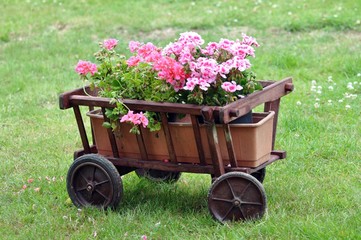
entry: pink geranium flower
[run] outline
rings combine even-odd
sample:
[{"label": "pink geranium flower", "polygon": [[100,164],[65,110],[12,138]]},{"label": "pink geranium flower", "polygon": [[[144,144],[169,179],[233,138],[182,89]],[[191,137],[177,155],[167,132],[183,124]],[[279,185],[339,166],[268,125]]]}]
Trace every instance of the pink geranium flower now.
[{"label": "pink geranium flower", "polygon": [[97,68],[96,64],[92,63],[88,61],[86,61],[80,60],[77,64],[75,70],[78,74],[86,76],[89,72],[92,75],[97,72]]},{"label": "pink geranium flower", "polygon": [[243,89],[242,86],[238,85],[237,85],[235,81],[231,81],[233,82],[223,82],[221,87],[223,87],[221,88],[227,92],[231,92],[232,93],[236,91],[242,90]]},{"label": "pink geranium flower", "polygon": [[138,113],[134,113],[133,111],[128,111],[128,113],[121,118],[120,121],[121,122],[127,122],[131,123],[135,125],[142,125],[144,128],[147,127],[147,126],[149,122],[147,118],[142,112]]},{"label": "pink geranium flower", "polygon": [[117,46],[118,42],[118,40],[112,38],[110,39],[104,40],[103,45],[106,49],[110,51],[111,50],[112,50]]}]

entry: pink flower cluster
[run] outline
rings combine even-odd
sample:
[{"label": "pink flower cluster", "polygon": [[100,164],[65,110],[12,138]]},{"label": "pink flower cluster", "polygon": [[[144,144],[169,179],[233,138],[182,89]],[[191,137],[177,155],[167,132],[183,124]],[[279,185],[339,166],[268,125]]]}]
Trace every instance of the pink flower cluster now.
[{"label": "pink flower cluster", "polygon": [[186,86],[183,89],[193,91],[194,87],[199,84],[200,89],[204,90],[205,92],[209,88],[211,83],[215,82],[218,74],[218,65],[216,61],[217,60],[201,57],[196,60],[196,61],[188,63],[191,71],[191,75],[187,80]]},{"label": "pink flower cluster", "polygon": [[88,61],[86,61],[80,60],[77,64],[75,70],[78,74],[85,76],[86,75],[89,73],[92,75],[93,75],[97,72],[97,68],[96,64],[92,63]]},{"label": "pink flower cluster", "polygon": [[138,113],[134,113],[133,111],[128,111],[128,113],[121,118],[120,122],[129,122],[135,125],[140,125],[141,123],[144,128],[147,127],[148,123],[149,123],[147,118],[142,112]]},{"label": "pink flower cluster", "polygon": [[[200,46],[204,44],[204,40],[197,33],[191,32],[181,33],[180,38],[175,42],[170,44],[163,50],[163,54],[173,57],[179,61],[183,66],[189,66],[190,72],[185,82],[183,89],[193,91],[197,85],[201,90],[206,91],[220,77],[226,79],[228,74],[234,71],[242,72],[251,67],[250,61],[246,57],[251,56],[255,56],[253,46],[258,47],[259,45],[254,38],[243,34],[243,40],[232,41],[227,39],[222,39],[218,42],[210,42],[204,49]],[[237,90],[240,88],[234,88]]]},{"label": "pink flower cluster", "polygon": [[239,85],[234,81],[230,82],[223,82],[221,87],[223,87],[221,88],[227,92],[231,92],[232,93],[238,90],[238,91],[243,89],[243,87]]},{"label": "pink flower cluster", "polygon": [[177,91],[183,87],[186,77],[183,66],[179,62],[172,58],[161,54],[161,49],[150,43],[143,44],[132,40],[129,44],[129,48],[131,52],[136,53],[136,55],[129,58],[127,61],[128,66],[137,66],[141,62],[148,63],[152,65],[154,70],[157,72],[159,79],[164,80],[172,85],[175,90]]},{"label": "pink flower cluster", "polygon": [[112,38],[110,39],[104,40],[103,45],[106,49],[110,51],[111,50],[112,50],[117,46],[118,42],[118,40]]}]

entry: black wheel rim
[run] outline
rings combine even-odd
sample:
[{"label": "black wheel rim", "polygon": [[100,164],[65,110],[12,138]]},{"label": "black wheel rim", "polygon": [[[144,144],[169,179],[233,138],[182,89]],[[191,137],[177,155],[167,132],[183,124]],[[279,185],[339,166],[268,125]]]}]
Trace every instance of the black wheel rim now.
[{"label": "black wheel rim", "polygon": [[113,184],[111,179],[108,173],[100,166],[96,164],[90,162],[88,163],[84,163],[75,168],[71,177],[71,186],[80,205],[85,206],[91,205],[99,207],[104,207],[108,206],[111,202],[113,197]]},{"label": "black wheel rim", "polygon": [[256,219],[261,218],[264,214],[266,207],[266,198],[264,190],[261,184],[256,182],[257,180],[250,176],[245,177],[241,175],[232,174],[228,176],[224,175],[215,181],[210,190],[208,198],[208,205],[211,213],[219,222]]}]

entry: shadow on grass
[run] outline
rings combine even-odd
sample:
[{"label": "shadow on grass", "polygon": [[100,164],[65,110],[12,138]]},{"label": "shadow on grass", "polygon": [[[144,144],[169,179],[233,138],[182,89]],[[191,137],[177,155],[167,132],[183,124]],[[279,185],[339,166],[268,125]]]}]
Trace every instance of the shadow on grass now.
[{"label": "shadow on grass", "polygon": [[167,212],[183,214],[203,214],[208,212],[207,205],[207,195],[210,184],[210,177],[206,175],[199,176],[195,174],[184,174],[177,183],[160,183],[152,182],[146,179],[140,179],[131,173],[130,175],[123,178],[123,183],[124,187],[123,198],[118,211],[121,213],[125,213],[131,211],[137,211],[153,213],[154,212]]}]

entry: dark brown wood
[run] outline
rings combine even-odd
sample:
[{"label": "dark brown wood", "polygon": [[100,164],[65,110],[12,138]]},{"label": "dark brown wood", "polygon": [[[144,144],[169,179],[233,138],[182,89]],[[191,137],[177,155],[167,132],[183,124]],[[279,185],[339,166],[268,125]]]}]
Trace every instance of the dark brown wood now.
[{"label": "dark brown wood", "polygon": [[161,117],[162,125],[165,136],[167,147],[170,159],[171,162],[176,163],[177,163],[177,158],[176,156],[174,147],[172,139],[171,134],[168,123],[168,119],[167,118],[166,113],[162,112],[161,115]]},{"label": "dark brown wood", "polygon": [[140,128],[138,127],[140,131],[140,134],[136,134],[136,137],[137,141],[141,156],[142,160],[148,161],[148,156],[147,152],[146,147],[143,136],[143,128]]},{"label": "dark brown wood", "polygon": [[[116,143],[116,139],[113,130],[111,128],[107,128],[107,131],[109,139],[111,146],[112,152],[114,157],[119,157],[118,148]],[[108,117],[106,115],[106,110],[103,106],[102,108],[102,112],[104,120],[104,122],[108,122],[110,121]]]},{"label": "dark brown wood", "polygon": [[272,144],[272,149],[274,149],[275,142],[276,138],[277,127],[278,121],[278,116],[280,104],[280,98],[270,102],[266,102],[264,106],[264,111],[266,112],[273,111],[275,112],[273,122],[273,127]]},{"label": "dark brown wood", "polygon": [[247,98],[240,99],[227,105],[223,107],[218,107],[214,108],[215,114],[219,115],[221,123],[228,123],[232,120],[232,117],[238,117],[244,115],[257,106],[266,102],[274,101],[289,93],[292,83],[292,78],[287,78],[283,80],[266,86],[262,91],[258,91],[251,94],[246,97]]},{"label": "dark brown wood", "polygon": [[204,166],[198,164],[182,163],[175,163],[159,161],[151,160],[145,161],[136,159],[124,158],[116,158],[108,157],[108,158],[116,167],[119,166],[133,167],[138,168],[153,169],[165,171],[185,172],[194,173],[198,173],[213,174],[214,170],[213,166],[210,165]]},{"label": "dark brown wood", "polygon": [[[76,151],[75,151],[73,155],[73,158],[74,160],[81,156],[84,156],[82,155],[86,154],[84,150],[85,149],[80,149]],[[93,146],[90,146],[90,152],[95,154],[96,152],[97,154],[97,149],[95,145],[91,145]]]},{"label": "dark brown wood", "polygon": [[236,156],[234,151],[234,147],[231,134],[230,127],[228,124],[224,124],[223,127],[223,131],[225,135],[226,144],[229,157],[229,162],[230,160],[231,167],[238,167]]},{"label": "dark brown wood", "polygon": [[280,157],[284,151],[275,151],[277,152],[272,152],[269,160],[266,162],[255,168],[243,167],[239,167],[235,168],[231,167],[230,166],[225,168],[225,171],[228,172],[238,171],[243,172],[250,174],[259,170],[266,167],[267,166],[275,162],[276,161],[283,159],[283,158]]},{"label": "dark brown wood", "polygon": [[86,95],[86,93],[93,96],[96,96],[97,91],[95,90],[92,91],[89,86],[87,86],[83,88],[79,88],[71,91],[68,91],[64,93],[59,96],[59,105],[60,109],[67,109],[72,107],[73,106],[70,99],[72,96],[79,95]]},{"label": "dark brown wood", "polygon": [[225,172],[223,160],[221,154],[218,138],[217,133],[216,126],[213,119],[212,112],[207,109],[205,109],[205,111],[201,113],[205,119],[206,130],[208,142],[211,154],[212,161],[214,169],[214,173],[215,177],[218,177],[224,174]]},{"label": "dark brown wood", "polygon": [[81,139],[84,151],[86,154],[91,153],[91,149],[90,148],[88,139],[85,128],[84,124],[80,110],[79,106],[75,105],[77,106],[73,106],[73,109],[76,120],[78,127],[79,132]]},{"label": "dark brown wood", "polygon": [[287,152],[282,150],[273,150],[271,153],[271,155],[274,155],[279,157],[279,159],[285,159],[287,156]]},{"label": "dark brown wood", "polygon": [[202,165],[207,165],[204,153],[204,151],[202,143],[201,135],[198,121],[196,116],[195,115],[191,115],[191,119],[193,130],[194,135],[197,147],[198,154],[200,163]]},{"label": "dark brown wood", "polygon": [[[147,101],[137,100],[133,100],[125,99],[121,101],[130,109],[136,111],[144,111],[163,112],[167,112],[185,114],[200,115],[201,110],[204,106],[195,105],[191,104],[169,103],[163,102],[165,103]],[[91,106],[103,107],[108,108],[114,108],[116,104],[111,104],[109,98],[98,97],[75,95],[69,97],[70,103],[74,105]]]},{"label": "dark brown wood", "polygon": [[[91,132],[93,145],[96,145],[95,139],[94,132],[92,124],[91,124],[90,128],[91,126]],[[89,112],[93,111],[94,110],[94,106],[89,106]]]}]

